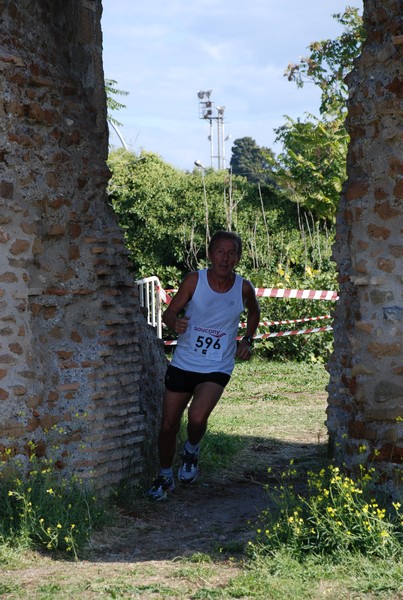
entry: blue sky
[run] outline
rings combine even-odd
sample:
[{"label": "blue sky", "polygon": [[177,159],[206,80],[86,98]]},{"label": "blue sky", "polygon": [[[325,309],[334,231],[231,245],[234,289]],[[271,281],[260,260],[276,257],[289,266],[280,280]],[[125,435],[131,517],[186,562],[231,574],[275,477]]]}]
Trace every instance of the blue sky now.
[{"label": "blue sky", "polygon": [[[283,77],[287,65],[308,54],[307,47],[311,41],[335,37],[343,31],[332,15],[343,11],[347,4],[362,9],[362,0],[251,0],[247,3],[236,0],[145,0],[103,0],[103,54],[105,77],[118,81],[118,88],[129,92],[129,96],[116,98],[127,106],[114,115],[122,124],[119,129],[127,145],[136,153],[143,149],[157,153],[167,162],[180,169],[191,170],[196,159],[208,166],[210,162],[209,124],[199,117],[198,90],[212,90],[211,98],[217,106],[225,106],[224,120],[225,136],[230,136],[225,145],[225,158],[230,161],[232,141],[249,135],[261,146],[270,147],[277,153],[280,149],[275,143],[274,129],[284,123],[284,115],[303,118],[305,113],[318,114],[319,92],[311,83],[300,89]],[[119,138],[114,133],[110,140],[115,147],[120,146]]]}]

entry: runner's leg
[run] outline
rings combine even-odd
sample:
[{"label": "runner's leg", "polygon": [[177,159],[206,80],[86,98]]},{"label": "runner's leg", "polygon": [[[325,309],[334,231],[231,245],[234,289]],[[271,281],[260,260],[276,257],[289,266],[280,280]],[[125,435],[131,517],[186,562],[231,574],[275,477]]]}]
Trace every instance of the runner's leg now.
[{"label": "runner's leg", "polygon": [[176,450],[176,437],[179,430],[182,415],[192,395],[191,393],[185,392],[175,392],[165,389],[163,402],[161,426],[158,441],[159,459],[161,468],[170,468],[173,462]]},{"label": "runner's leg", "polygon": [[203,436],[206,431],[207,427],[208,418],[218,402],[224,390],[224,387],[214,382],[204,382],[197,385],[194,392],[193,398],[188,410],[188,421],[187,430],[189,442],[194,446],[198,445]]}]

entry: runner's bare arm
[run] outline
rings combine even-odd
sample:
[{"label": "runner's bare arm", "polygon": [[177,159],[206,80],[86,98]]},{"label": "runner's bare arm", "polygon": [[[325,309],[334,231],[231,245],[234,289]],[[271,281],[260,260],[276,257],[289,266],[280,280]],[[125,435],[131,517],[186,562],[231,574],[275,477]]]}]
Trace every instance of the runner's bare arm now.
[{"label": "runner's bare arm", "polygon": [[188,323],[188,319],[184,317],[178,317],[178,315],[192,297],[196,287],[198,279],[198,272],[190,272],[184,279],[180,285],[178,290],[162,317],[162,321],[172,330],[179,334],[185,333]]},{"label": "runner's bare arm", "polygon": [[242,290],[245,305],[247,309],[247,325],[245,335],[239,344],[236,355],[239,359],[248,360],[251,355],[251,346],[245,338],[253,337],[259,324],[260,316],[260,307],[256,297],[255,290],[250,281],[244,279]]}]

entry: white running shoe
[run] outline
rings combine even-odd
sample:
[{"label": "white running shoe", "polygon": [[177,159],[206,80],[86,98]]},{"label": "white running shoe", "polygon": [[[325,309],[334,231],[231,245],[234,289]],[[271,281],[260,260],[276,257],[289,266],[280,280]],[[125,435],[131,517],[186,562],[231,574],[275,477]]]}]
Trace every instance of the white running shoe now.
[{"label": "white running shoe", "polygon": [[199,453],[199,449],[194,453],[190,453],[184,449],[182,455],[183,458],[181,467],[179,468],[178,475],[180,481],[184,483],[191,483],[195,481],[198,476],[200,472],[198,465]]}]

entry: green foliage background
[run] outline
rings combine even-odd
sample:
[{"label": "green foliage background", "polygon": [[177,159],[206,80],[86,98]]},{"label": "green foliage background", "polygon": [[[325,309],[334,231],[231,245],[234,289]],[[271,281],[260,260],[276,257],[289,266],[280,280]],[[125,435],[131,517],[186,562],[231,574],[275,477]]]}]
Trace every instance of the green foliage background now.
[{"label": "green foliage background", "polygon": [[[207,266],[206,246],[212,233],[220,229],[237,231],[243,239],[244,249],[242,259],[237,269],[241,275],[251,280],[255,287],[273,287],[307,289],[335,289],[335,268],[330,256],[334,230],[324,222],[315,219],[313,214],[303,209],[277,186],[252,183],[242,176],[233,176],[231,172],[214,170],[186,172],[177,169],[166,163],[156,154],[143,152],[138,156],[126,151],[116,151],[110,154],[109,164],[112,174],[109,190],[111,204],[124,230],[133,265],[133,276],[137,279],[156,274],[165,289],[176,288],[187,271]],[[326,360],[331,348],[331,334],[301,335],[290,338],[265,340],[256,345],[259,352],[271,357],[304,360]],[[268,320],[293,319],[328,314],[329,303],[313,301],[261,299],[262,313]],[[269,329],[261,328],[260,333],[267,333]]]},{"label": "green foliage background", "polygon": [[166,284],[177,284],[189,269],[196,269],[206,264],[206,244],[214,231],[221,229],[238,231],[244,241],[244,252],[239,268],[242,274],[253,273],[257,286],[271,285],[274,279],[297,277],[333,269],[330,259],[333,230],[314,219],[311,213],[301,209],[285,192],[276,187],[250,183],[245,177],[231,175],[229,171],[183,172],[166,163],[156,154],[143,152],[138,156],[129,152],[120,150],[111,153],[109,163],[112,174],[109,189],[111,203],[124,230],[136,277],[156,275]]}]

